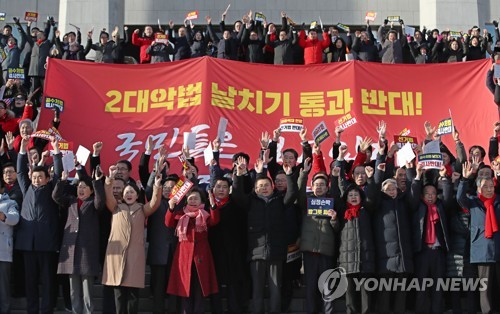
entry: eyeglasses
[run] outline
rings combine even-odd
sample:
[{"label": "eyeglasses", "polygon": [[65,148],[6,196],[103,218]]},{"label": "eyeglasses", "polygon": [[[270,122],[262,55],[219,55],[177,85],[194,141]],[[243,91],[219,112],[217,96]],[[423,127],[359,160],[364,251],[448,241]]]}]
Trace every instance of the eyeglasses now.
[{"label": "eyeglasses", "polygon": [[7,174],[14,173],[17,171],[11,170],[6,170],[2,172],[4,173],[2,174]]}]

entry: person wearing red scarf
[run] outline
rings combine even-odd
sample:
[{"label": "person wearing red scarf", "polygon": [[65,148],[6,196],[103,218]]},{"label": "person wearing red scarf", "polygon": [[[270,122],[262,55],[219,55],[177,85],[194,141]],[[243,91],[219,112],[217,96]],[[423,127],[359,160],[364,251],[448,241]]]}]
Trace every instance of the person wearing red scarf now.
[{"label": "person wearing red scarf", "polygon": [[[187,204],[182,208],[178,210],[177,199],[173,198],[169,199],[169,209],[165,217],[165,221],[166,227],[176,228],[176,234],[179,238],[179,242],[176,248],[173,260],[170,277],[167,289],[168,294],[180,296],[183,298],[182,306],[185,313],[204,313],[204,297],[218,292],[217,280],[212,255],[208,241],[208,237],[207,228],[217,224],[220,218],[216,203],[212,194],[210,201],[212,206],[212,210],[206,212],[203,192],[197,188],[193,188],[187,193],[186,198]],[[181,200],[178,204],[182,204]]]},{"label": "person wearing red scarf", "polygon": [[422,179],[424,171],[419,164],[416,169],[412,166],[407,169],[407,174],[410,179],[414,178],[411,184],[410,193],[410,202],[413,207],[414,213],[412,221],[412,243],[414,252],[415,266],[415,275],[423,285],[424,278],[433,278],[434,281],[433,286],[427,288],[423,291],[416,292],[416,301],[419,306],[417,312],[428,313],[442,313],[444,310],[444,301],[442,289],[436,289],[436,283],[438,279],[446,277],[446,253],[449,249],[450,239],[449,241],[448,222],[446,212],[450,210],[450,205],[453,198],[453,187],[451,181],[447,175],[448,171],[444,165],[440,170],[440,180],[443,191],[443,195],[442,200],[437,197],[438,193],[437,188],[433,185],[429,184],[422,186]]},{"label": "person wearing red scarf", "polygon": [[339,178],[341,171],[340,167],[333,167],[331,185],[332,195],[335,200],[335,209],[340,213],[340,233],[339,266],[346,270],[348,286],[346,293],[346,305],[348,313],[372,313],[371,304],[372,293],[367,291],[365,285],[361,285],[359,290],[351,288],[356,286],[354,279],[360,279],[372,277],[375,272],[375,248],[371,223],[371,212],[374,208],[371,200],[375,199],[371,196],[377,194],[379,190],[373,179],[374,169],[369,166],[365,166],[365,173],[367,176],[366,191],[370,196],[367,201],[362,187],[352,183],[347,186],[341,195],[339,184]]},{"label": "person wearing red scarf", "polygon": [[473,174],[472,165],[467,161],[463,167],[463,179],[460,183],[457,193],[457,199],[460,206],[469,210],[471,216],[470,229],[471,230],[470,259],[471,264],[477,264],[478,274],[479,278],[483,279],[487,279],[487,286],[485,290],[479,292],[480,296],[481,313],[493,313],[493,304],[495,280],[500,284],[500,234],[498,224],[498,220],[500,217],[500,196],[495,193],[494,182],[492,178],[484,177],[480,177],[476,179],[477,192],[477,196],[467,195]]}]

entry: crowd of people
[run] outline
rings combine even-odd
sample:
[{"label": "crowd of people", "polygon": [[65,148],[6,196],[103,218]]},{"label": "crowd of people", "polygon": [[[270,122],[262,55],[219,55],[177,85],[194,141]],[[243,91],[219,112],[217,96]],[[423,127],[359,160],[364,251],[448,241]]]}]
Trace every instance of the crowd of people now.
[{"label": "crowd of people", "polygon": [[[282,163],[278,163],[279,128],[262,136],[256,151],[235,153],[231,169],[222,169],[219,163],[220,139],[213,139],[214,158],[209,166],[210,184],[200,184],[197,178],[199,167],[184,148],[185,166],[181,169],[170,169],[165,146],[154,152],[151,136],[138,166],[121,159],[104,171],[99,158],[104,143],[94,143],[89,170],[78,164],[75,181],[64,170],[56,136],[45,139],[32,136],[41,101],[47,57],[84,61],[90,50],[95,50],[95,63],[124,63],[124,49],[128,44],[128,28],[114,29],[111,35],[101,30],[98,43],[92,43],[93,32],[89,31],[85,48],[79,30],[61,36],[52,17],[48,19],[44,31],[15,22],[22,39],[13,38],[11,25],[4,26],[0,44],[7,56],[2,63],[4,85],[0,91],[0,162],[2,173],[0,203],[0,313],[9,313],[11,297],[26,297],[27,313],[53,313],[59,283],[64,286],[66,307],[74,313],[93,313],[95,306],[93,291],[97,278],[103,285],[103,311],[107,313],[138,313],[140,289],[145,288],[146,264],[151,270],[150,292],[156,313],[164,313],[166,294],[178,296],[184,313],[204,313],[205,298],[210,297],[212,312],[264,312],[265,286],[269,287],[268,313],[288,312],[294,287],[305,286],[307,312],[344,310],[349,313],[396,312],[441,313],[450,306],[454,313],[493,313],[500,280],[500,235],[497,221],[500,217],[498,142],[500,122],[495,122],[488,152],[476,144],[467,151],[456,128],[453,133],[456,155],[439,141],[444,164],[441,169],[424,170],[418,159],[396,167],[397,145],[388,141],[384,121],[377,126],[378,139],[365,138],[359,146],[355,160],[345,161],[347,147],[341,144],[342,128],[336,128],[332,163],[326,166],[320,145],[312,145],[305,128],[299,133],[304,157],[300,164],[297,150],[282,150]],[[187,21],[174,33],[175,23],[169,22],[167,42],[157,40],[151,26],[132,31],[132,44],[140,47],[140,63],[166,62],[205,56],[258,63],[279,64],[308,64],[357,60],[388,63],[460,62],[485,58],[487,52],[496,60],[498,48],[487,32],[476,27],[455,39],[447,32],[416,30],[412,38],[385,21],[378,29],[378,43],[370,27],[341,36],[337,28],[320,29],[290,24],[284,11],[280,30],[272,23],[254,21],[252,11],[226,30],[224,12],[219,26],[220,38],[208,16],[206,32]],[[487,278],[486,290],[444,292],[432,286],[415,294],[415,307],[405,291],[369,291],[354,281],[369,278],[417,278],[421,283],[428,278]],[[335,301],[325,301],[318,288],[319,275],[338,266],[344,268],[349,282],[344,309],[335,308]],[[491,67],[486,82],[500,105],[500,87]],[[194,186],[179,200],[171,192],[187,178]],[[425,144],[440,140],[431,124],[425,123]],[[25,68],[25,80],[8,79],[8,68]],[[325,213],[312,212],[315,203],[333,199],[332,207]],[[54,109],[53,127],[58,128],[60,121],[58,108]],[[250,155],[260,152],[252,170]],[[372,145],[378,145],[378,153],[372,157]],[[462,308],[461,298],[467,297],[467,306]],[[130,176],[138,168],[137,181]],[[499,23],[494,22],[497,41]],[[227,310],[223,306],[222,297],[227,298]],[[416,156],[423,149],[417,145]]]}]

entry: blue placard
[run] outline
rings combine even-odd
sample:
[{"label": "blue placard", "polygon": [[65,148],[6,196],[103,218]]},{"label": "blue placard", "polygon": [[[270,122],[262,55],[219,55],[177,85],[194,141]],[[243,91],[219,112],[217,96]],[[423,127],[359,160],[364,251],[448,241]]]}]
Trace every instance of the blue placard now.
[{"label": "blue placard", "polygon": [[328,211],[334,209],[334,199],[332,198],[307,198],[307,215],[310,216],[331,217],[328,215]]}]

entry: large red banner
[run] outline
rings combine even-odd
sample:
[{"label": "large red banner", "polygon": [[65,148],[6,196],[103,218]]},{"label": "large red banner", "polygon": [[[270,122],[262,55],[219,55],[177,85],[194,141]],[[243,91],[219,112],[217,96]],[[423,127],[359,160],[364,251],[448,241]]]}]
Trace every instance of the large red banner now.
[{"label": "large red banner", "polygon": [[[156,148],[164,142],[174,171],[180,171],[181,167],[177,160],[183,144],[183,132],[196,132],[196,147],[190,153],[196,158],[201,174],[207,174],[203,166],[203,151],[216,136],[220,116],[229,119],[221,154],[221,163],[229,168],[232,154],[242,151],[249,153],[253,158],[258,156],[261,132],[277,129],[282,118],[301,118],[309,131],[309,138],[314,127],[324,120],[330,134],[334,134],[335,125],[348,122],[353,116],[357,122],[346,129],[341,139],[348,144],[351,159],[355,154],[355,147],[363,136],[377,137],[376,127],[381,119],[388,124],[388,139],[404,130],[421,141],[425,136],[423,124],[428,120],[435,126],[443,119],[450,117],[450,113],[466,147],[479,144],[486,148],[494,123],[498,118],[498,111],[491,94],[485,85],[485,75],[491,64],[490,60],[449,64],[415,65],[389,65],[354,61],[341,63],[301,66],[278,66],[227,61],[206,57],[177,62],[148,65],[111,65],[50,59],[45,84],[45,95],[64,101],[60,130],[64,139],[90,148],[95,141],[105,142],[102,156],[104,167],[120,159],[128,159],[136,166],[149,134],[153,136]],[[297,133],[282,133],[279,148],[300,148],[300,139]],[[52,115],[50,109],[42,109],[39,130],[49,126]],[[323,152],[331,156],[332,135],[322,145]],[[451,134],[441,138],[454,151]]]}]

